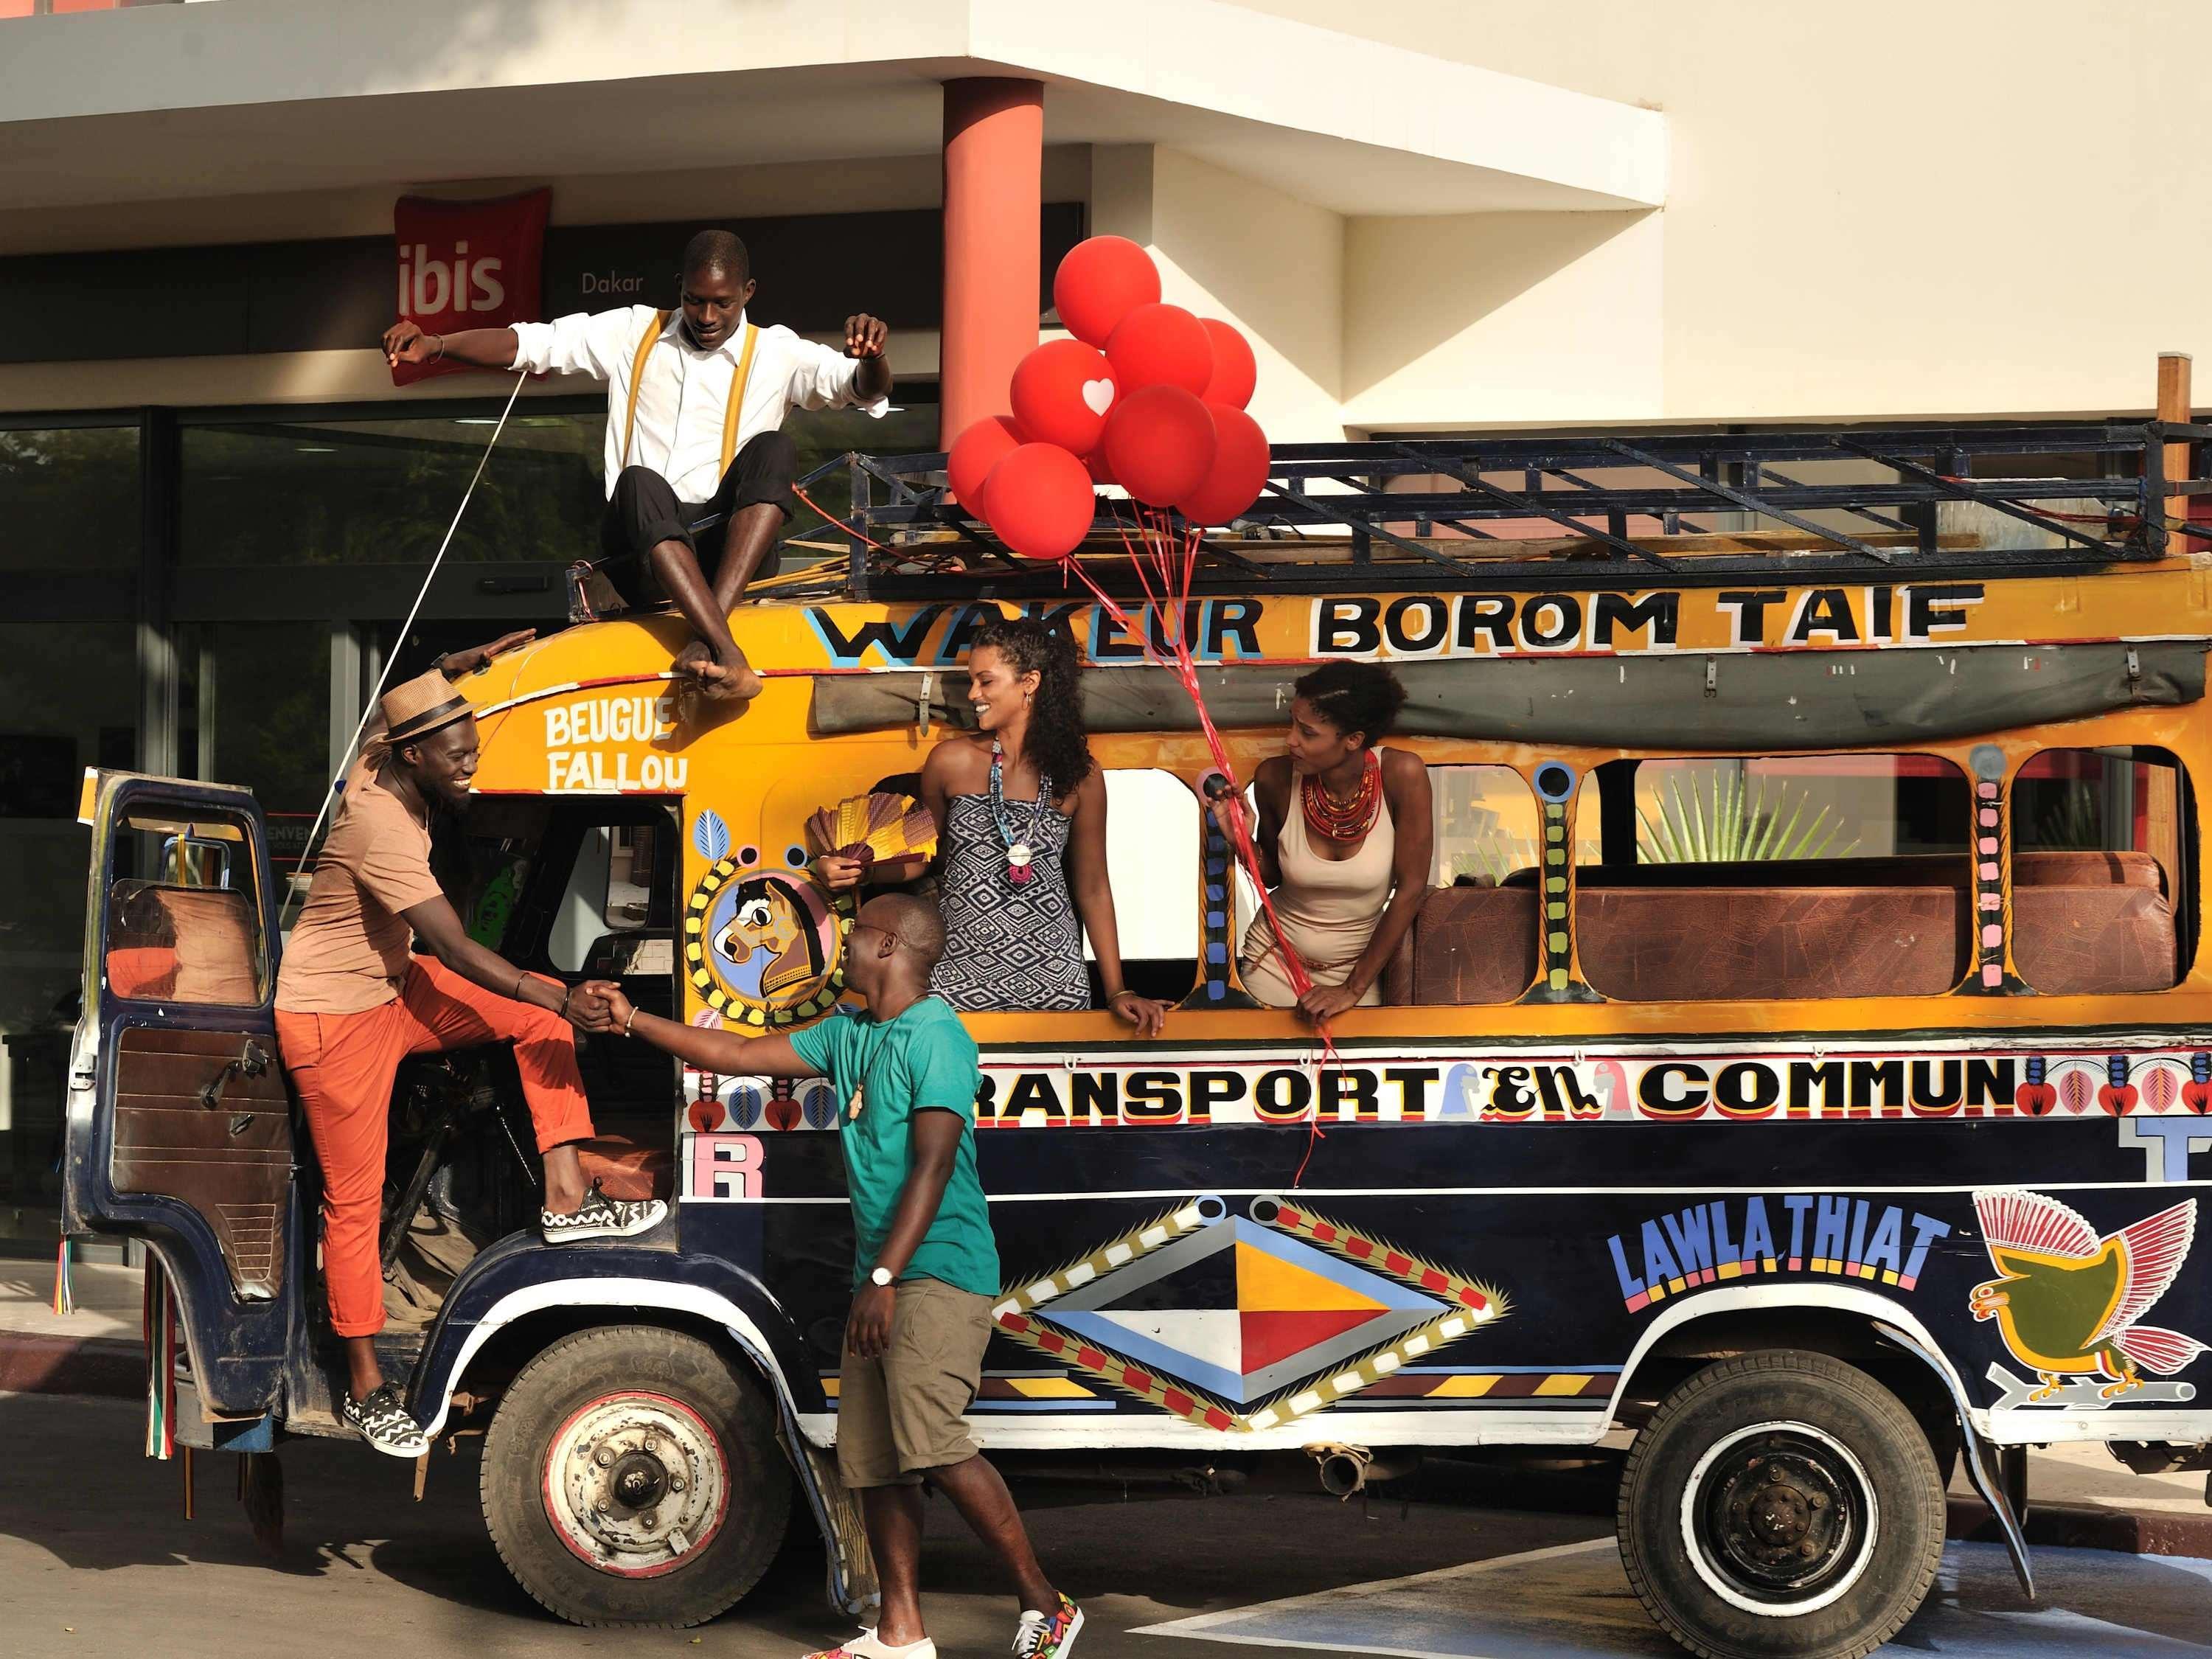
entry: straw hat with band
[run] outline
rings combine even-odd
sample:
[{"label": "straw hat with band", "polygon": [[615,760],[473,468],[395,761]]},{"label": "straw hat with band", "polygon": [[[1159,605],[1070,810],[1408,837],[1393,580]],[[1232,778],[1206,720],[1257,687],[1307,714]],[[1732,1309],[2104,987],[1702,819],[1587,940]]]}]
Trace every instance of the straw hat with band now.
[{"label": "straw hat with band", "polygon": [[379,704],[386,728],[371,742],[379,757],[398,746],[411,742],[473,714],[473,704],[458,691],[442,672],[432,670],[383,694]]}]

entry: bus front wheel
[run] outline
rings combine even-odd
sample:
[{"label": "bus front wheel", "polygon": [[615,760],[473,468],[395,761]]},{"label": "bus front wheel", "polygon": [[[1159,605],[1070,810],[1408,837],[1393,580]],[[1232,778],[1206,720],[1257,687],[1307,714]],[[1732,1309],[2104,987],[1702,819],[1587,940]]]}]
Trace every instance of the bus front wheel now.
[{"label": "bus front wheel", "polygon": [[1922,1604],[1937,1571],[1944,1537],[1945,1492],[1925,1435],[1903,1402],[1864,1372],[1822,1354],[1777,1350],[1716,1363],[1684,1381],[1663,1402],[1635,1442],[1624,1472],[1617,1515],[1620,1554],[1631,1583],[1653,1618],[1685,1647],[1707,1659],[1859,1659],[1893,1635]]},{"label": "bus front wheel", "polygon": [[487,1527],[502,1559],[520,1585],[556,1615],[579,1626],[684,1627],[702,1623],[736,1602],[761,1577],[783,1540],[792,1479],[775,1438],[774,1410],[761,1388],[700,1338],[653,1327],[623,1326],[582,1331],[555,1343],[527,1364],[502,1397],[485,1442],[479,1489]]}]

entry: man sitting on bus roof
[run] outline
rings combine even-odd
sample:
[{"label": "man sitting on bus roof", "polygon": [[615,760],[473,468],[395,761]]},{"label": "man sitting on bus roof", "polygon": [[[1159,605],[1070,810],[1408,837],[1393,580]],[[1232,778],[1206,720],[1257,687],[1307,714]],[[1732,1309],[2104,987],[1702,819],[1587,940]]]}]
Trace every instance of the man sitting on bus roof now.
[{"label": "man sitting on bus roof", "polygon": [[[675,669],[714,697],[746,699],[757,694],[761,682],[732,637],[727,619],[793,510],[797,448],[780,428],[788,410],[860,406],[878,417],[887,410],[893,380],[885,355],[886,325],[865,313],[847,319],[842,355],[781,326],[758,327],[744,313],[756,289],[744,243],[728,230],[702,229],[684,250],[678,312],[642,306],[436,336],[403,319],[386,331],[382,345],[392,365],[452,359],[489,368],[587,374],[609,385],[605,453],[609,504],[601,523],[602,571],[631,605],[671,599],[697,635],[676,657]],[[711,588],[702,574],[706,561],[720,550]]]},{"label": "man sitting on bus roof", "polygon": [[[305,1115],[323,1176],[323,1262],[332,1329],[346,1344],[349,1392],[342,1415],[380,1452],[420,1457],[428,1443],[381,1371],[372,1340],[385,1322],[379,1235],[392,1091],[403,1057],[510,1040],[544,1165],[545,1195],[540,1229],[549,1244],[635,1235],[659,1224],[665,1204],[612,1200],[584,1179],[577,1144],[593,1136],[570,1026],[604,1014],[597,998],[520,970],[470,937],[432,872],[430,824],[438,810],[465,805],[479,754],[471,705],[448,681],[530,636],[526,631],[477,650],[453,654],[435,670],[386,692],[379,703],[383,724],[349,771],[302,909],[283,954],[275,1005],[278,1048]],[[409,941],[418,936],[431,955],[412,957]]]}]

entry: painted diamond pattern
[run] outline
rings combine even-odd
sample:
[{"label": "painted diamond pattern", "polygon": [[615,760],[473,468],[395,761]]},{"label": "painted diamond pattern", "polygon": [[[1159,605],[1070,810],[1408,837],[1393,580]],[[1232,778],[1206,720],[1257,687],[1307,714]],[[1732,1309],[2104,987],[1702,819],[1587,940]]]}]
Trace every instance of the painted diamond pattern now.
[{"label": "painted diamond pattern", "polygon": [[1073,1334],[1243,1407],[1361,1354],[1391,1342],[1454,1310],[1455,1305],[1239,1217],[1204,1226],[1054,1300],[1039,1316]]}]

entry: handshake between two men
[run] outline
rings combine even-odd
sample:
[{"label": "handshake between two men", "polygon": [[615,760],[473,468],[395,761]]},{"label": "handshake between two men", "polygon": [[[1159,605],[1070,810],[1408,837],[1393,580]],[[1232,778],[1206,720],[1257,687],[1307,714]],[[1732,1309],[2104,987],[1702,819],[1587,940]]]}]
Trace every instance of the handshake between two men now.
[{"label": "handshake between two men", "polygon": [[632,1035],[637,1012],[617,982],[593,980],[582,982],[571,992],[564,1014],[579,1030],[597,1035]]}]

